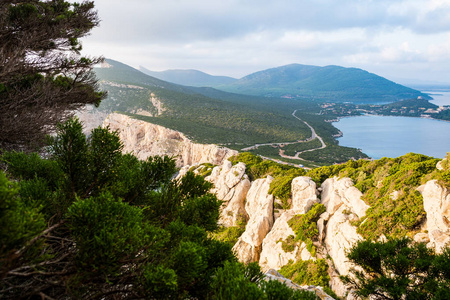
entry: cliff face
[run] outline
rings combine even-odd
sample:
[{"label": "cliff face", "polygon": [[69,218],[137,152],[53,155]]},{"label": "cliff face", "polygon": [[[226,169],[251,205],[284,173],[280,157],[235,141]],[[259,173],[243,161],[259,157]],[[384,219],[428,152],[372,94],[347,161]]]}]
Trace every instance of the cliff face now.
[{"label": "cliff face", "polygon": [[[121,114],[111,114],[105,121],[103,125],[119,131],[119,136],[125,145],[124,152],[133,152],[139,159],[144,159],[151,155],[169,155],[176,156],[178,166],[184,166],[181,170],[179,176],[183,176],[194,164],[209,163],[216,165],[205,179],[215,184],[212,191],[223,203],[219,222],[225,226],[235,226],[246,222],[246,228],[233,248],[239,260],[246,263],[258,262],[263,270],[273,273],[292,261],[314,261],[325,258],[329,267],[330,285],[337,295],[346,299],[354,299],[352,291],[339,280],[339,275],[348,275],[351,268],[355,268],[346,257],[346,252],[357,242],[363,239],[352,222],[364,217],[369,207],[361,198],[363,194],[354,186],[351,178],[327,178],[319,188],[309,177],[301,176],[293,179],[291,188],[292,207],[278,215],[273,208],[276,200],[268,191],[273,178],[269,176],[251,182],[246,173],[246,165],[242,163],[233,164],[226,159],[238,152],[213,145],[195,144],[181,133],[164,127],[132,119]],[[431,180],[418,188],[423,197],[423,204],[426,215],[426,221],[420,232],[413,237],[415,241],[425,243],[439,253],[445,245],[450,242],[450,190],[442,186],[435,180]],[[314,243],[317,253],[312,253],[310,248],[304,242],[295,244],[288,252],[282,244],[296,235],[288,223],[295,215],[306,214],[315,203],[324,204],[325,210],[317,220],[318,238]],[[193,172],[204,173],[204,166],[200,166]],[[439,163],[437,168],[443,168],[443,163]],[[392,197],[397,197],[393,192]]]},{"label": "cliff face", "polygon": [[103,122],[103,126],[109,126],[111,130],[117,130],[121,140],[124,144],[124,152],[131,152],[140,159],[145,159],[150,156],[159,155],[165,155],[174,156],[178,167],[203,163],[210,163],[218,165],[229,157],[237,154],[237,151],[215,145],[209,145],[194,143],[181,133],[161,126],[134,119],[124,115],[113,113],[108,116]]},{"label": "cliff face", "polygon": [[[292,182],[292,204],[291,209],[284,211],[278,218],[274,218],[273,204],[275,199],[268,192],[272,180],[270,176],[250,182],[245,174],[245,164],[239,163],[233,167],[229,161],[225,161],[223,165],[214,168],[211,175],[205,178],[215,184],[214,191],[220,200],[226,200],[222,210],[221,223],[227,226],[235,226],[239,216],[244,217],[247,221],[246,229],[233,248],[239,260],[245,263],[258,261],[263,271],[278,270],[290,261],[326,259],[329,266],[330,285],[337,295],[346,299],[354,299],[351,289],[343,284],[339,277],[341,275],[348,275],[351,268],[358,268],[349,262],[345,254],[357,242],[363,239],[352,222],[364,217],[369,206],[361,199],[363,194],[354,186],[351,178],[327,178],[319,188],[309,177],[302,176],[295,178]],[[424,208],[427,214],[426,226],[415,237],[415,241],[426,242],[427,246],[439,252],[446,243],[450,242],[450,191],[438,184],[437,180],[432,180],[419,188],[424,200]],[[325,205],[326,211],[320,215],[317,224],[319,235],[318,240],[314,244],[317,248],[317,255],[310,254],[305,243],[299,243],[289,252],[283,250],[283,241],[296,234],[287,222],[296,215],[307,213],[316,202]]]}]

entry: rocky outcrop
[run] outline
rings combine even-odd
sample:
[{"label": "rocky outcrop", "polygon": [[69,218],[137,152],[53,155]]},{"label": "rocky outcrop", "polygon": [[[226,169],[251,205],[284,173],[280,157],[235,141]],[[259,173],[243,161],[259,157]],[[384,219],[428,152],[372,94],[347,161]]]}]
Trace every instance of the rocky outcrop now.
[{"label": "rocky outcrop", "polygon": [[291,260],[295,261],[300,248],[296,245],[292,252],[285,252],[282,248],[282,241],[286,240],[290,236],[295,236],[295,233],[288,224],[288,221],[296,214],[291,210],[290,210],[283,213],[275,222],[272,228],[263,241],[262,246],[262,250],[260,255],[259,264],[264,272],[265,271],[271,269],[279,269]]},{"label": "rocky outcrop", "polygon": [[273,203],[274,197],[268,193],[273,178],[270,176],[264,179],[258,179],[253,182],[247,194],[247,200],[245,206],[246,213],[248,214],[249,218],[245,231],[238,240],[233,249],[239,261],[246,263],[254,262],[259,260],[260,253],[263,240],[272,227],[273,223]]},{"label": "rocky outcrop", "polygon": [[340,206],[344,204],[354,212],[360,218],[364,216],[366,211],[369,207],[362,199],[361,201],[362,194],[357,188],[353,186],[353,181],[349,178],[343,178],[339,179],[336,177],[326,179],[321,187],[322,191],[321,203],[325,205],[329,214],[332,215],[338,210]]},{"label": "rocky outcrop", "polygon": [[307,286],[306,285],[302,286],[295,283],[281,275],[280,273],[273,269],[269,269],[264,275],[265,275],[265,280],[275,280],[279,281],[283,283],[292,289],[297,290],[304,290],[309,291],[315,293],[318,298],[322,300],[333,300],[335,299],[325,293],[321,287],[311,285]]},{"label": "rocky outcrop", "polygon": [[124,145],[123,152],[131,152],[140,159],[145,159],[150,156],[159,155],[167,155],[175,157],[177,166],[191,165],[208,162],[214,164],[219,165],[229,157],[237,154],[237,151],[215,145],[209,145],[193,143],[182,133],[157,125],[134,119],[124,115],[113,113],[108,116],[103,123],[103,126],[108,126],[113,130],[117,130],[120,138]]},{"label": "rocky outcrop", "polygon": [[224,202],[222,208],[219,222],[225,226],[235,226],[249,218],[245,210],[245,200],[251,185],[250,181],[245,173],[246,166],[242,163],[238,163],[234,167],[230,161],[227,160],[223,162],[222,166],[218,166],[214,168],[210,176],[206,177],[205,179],[213,183],[214,187],[211,192],[215,193],[219,200],[223,200]]},{"label": "rocky outcrop", "polygon": [[318,202],[316,186],[315,182],[308,177],[302,176],[293,179],[291,186],[292,200],[292,209],[295,214],[304,214],[309,211],[314,204]]},{"label": "rocky outcrop", "polygon": [[417,189],[422,192],[423,199],[423,203],[427,216],[426,226],[427,228],[430,242],[429,242],[428,246],[434,248],[439,253],[447,243],[450,243],[450,191],[446,188],[438,184],[437,180],[432,180]]},{"label": "rocky outcrop", "polygon": [[355,226],[351,225],[351,221],[363,217],[366,211],[369,207],[361,198],[362,194],[358,189],[353,186],[353,181],[349,178],[345,178],[339,179],[335,177],[324,181],[321,187],[322,191],[321,203],[326,206],[326,212],[321,215],[318,222],[319,236],[319,241],[324,240],[325,249],[327,253],[331,258],[333,263],[331,270],[331,276],[330,284],[333,290],[341,297],[347,294],[350,290],[339,280],[339,275],[347,275],[351,268],[356,267],[349,262],[346,256],[346,252],[358,241],[363,239],[357,232]]},{"label": "rocky outcrop", "polygon": [[282,248],[282,242],[289,238],[291,236],[295,236],[295,232],[291,228],[287,222],[295,215],[305,213],[310,209],[312,205],[318,201],[316,189],[316,184],[308,177],[301,176],[293,179],[291,187],[292,195],[292,208],[284,212],[275,222],[272,229],[263,241],[259,263],[263,271],[270,269],[279,269],[291,260],[295,261],[298,255],[302,257],[306,260],[311,258],[311,257],[305,248],[305,245],[295,246],[292,252],[285,252]]}]

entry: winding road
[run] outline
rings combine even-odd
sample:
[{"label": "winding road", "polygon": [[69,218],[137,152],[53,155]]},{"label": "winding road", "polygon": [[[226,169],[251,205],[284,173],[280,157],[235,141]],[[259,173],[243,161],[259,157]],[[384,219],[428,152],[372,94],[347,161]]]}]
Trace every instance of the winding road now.
[{"label": "winding road", "polygon": [[307,142],[315,139],[316,137],[321,143],[321,147],[306,150],[297,152],[294,156],[290,156],[284,155],[284,150],[280,149],[279,155],[284,158],[301,160],[305,160],[299,157],[301,153],[314,151],[319,149],[323,149],[327,147],[323,140],[316,132],[312,126],[305,121],[297,117],[295,114],[297,111],[296,109],[292,114],[293,117],[306,124],[310,129],[312,133],[310,137],[304,140],[300,140],[293,142],[270,143],[262,144],[256,144],[252,146],[241,149],[241,151],[247,151],[256,149],[261,146],[282,146],[291,144],[295,144]]}]

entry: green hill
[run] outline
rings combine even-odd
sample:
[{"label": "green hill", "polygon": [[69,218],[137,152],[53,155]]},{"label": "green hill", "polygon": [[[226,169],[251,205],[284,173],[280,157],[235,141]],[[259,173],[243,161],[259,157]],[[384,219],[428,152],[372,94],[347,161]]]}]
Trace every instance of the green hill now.
[{"label": "green hill", "polygon": [[[108,91],[108,98],[101,103],[100,107],[94,110],[108,113],[113,112],[120,112],[142,120],[182,132],[195,141],[201,143],[210,143],[222,145],[238,150],[257,144],[293,142],[311,137],[311,131],[305,123],[293,117],[292,112],[297,109],[296,116],[309,123],[330,147],[319,151],[317,156],[312,155],[308,160],[317,164],[340,162],[346,161],[351,158],[361,158],[366,156],[353,148],[340,147],[332,136],[338,133],[337,129],[325,121],[324,116],[317,115],[321,108],[317,103],[300,99],[287,99],[242,95],[229,93],[211,88],[189,87],[166,82],[147,75],[122,63],[107,59],[104,66],[95,70],[101,82],[103,89]],[[279,148],[265,147],[257,148],[254,153],[280,159]],[[159,110],[154,106],[154,101],[161,103],[163,110]],[[308,162],[301,161],[305,166]],[[327,153],[321,153],[332,148]],[[300,163],[300,161],[288,161],[291,162]]]},{"label": "green hill", "polygon": [[152,71],[140,66],[139,70],[144,73],[150,76],[169,82],[187,86],[204,87],[230,84],[236,81],[237,79],[231,77],[223,76],[215,76],[196,70],[169,70],[157,72],[158,71]]},{"label": "green hill", "polygon": [[346,68],[338,66],[329,66],[323,67],[295,64],[269,69],[251,74],[240,79],[232,84],[218,86],[215,87],[230,92],[253,95],[272,97],[297,98],[308,98],[320,101],[365,103],[378,102],[391,102],[403,99],[416,98],[420,96],[425,99],[431,99],[429,96],[418,91],[395,83],[379,76],[357,68]]}]

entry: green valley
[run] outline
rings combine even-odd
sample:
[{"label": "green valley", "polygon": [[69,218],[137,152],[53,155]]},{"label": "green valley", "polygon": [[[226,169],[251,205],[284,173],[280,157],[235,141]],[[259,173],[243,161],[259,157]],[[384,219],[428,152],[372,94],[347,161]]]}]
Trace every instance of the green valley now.
[{"label": "green valley", "polygon": [[[306,99],[292,99],[272,98],[234,94],[221,91],[210,88],[186,87],[162,81],[144,74],[130,67],[112,60],[107,60],[104,67],[96,69],[97,76],[101,79],[102,88],[108,91],[108,98],[102,102],[99,108],[92,111],[111,112],[119,112],[149,122],[182,132],[195,142],[217,144],[238,150],[258,144],[292,142],[298,142],[298,148],[304,150],[315,149],[316,145],[312,143],[305,143],[311,136],[311,129],[303,122],[306,122],[315,129],[317,135],[321,136],[326,144],[334,148],[324,161],[323,156],[315,157],[311,151],[307,159],[315,165],[325,163],[344,162],[353,158],[357,159],[367,157],[362,153],[356,150],[338,146],[333,136],[339,133],[337,129],[325,121],[325,117],[318,115],[320,108],[319,103]],[[305,164],[302,160],[292,160],[279,157],[279,151],[268,154],[264,149],[256,149],[254,153],[268,156],[272,158]],[[293,118],[292,112],[296,110],[297,118]]]}]

